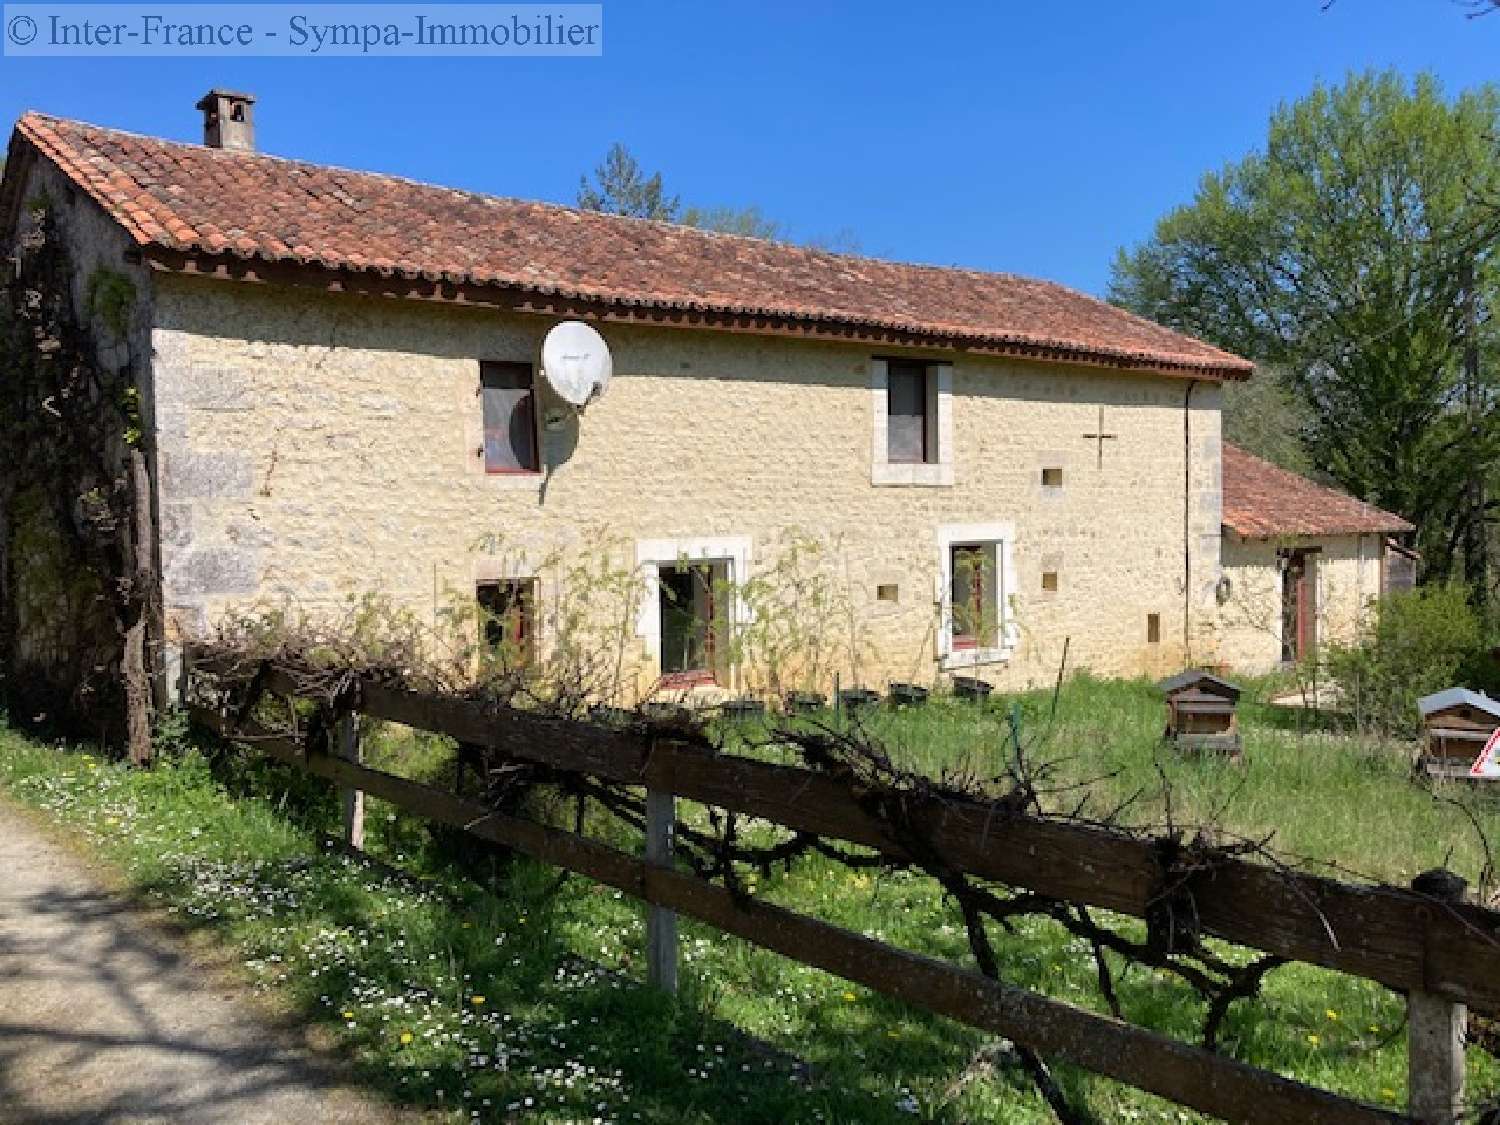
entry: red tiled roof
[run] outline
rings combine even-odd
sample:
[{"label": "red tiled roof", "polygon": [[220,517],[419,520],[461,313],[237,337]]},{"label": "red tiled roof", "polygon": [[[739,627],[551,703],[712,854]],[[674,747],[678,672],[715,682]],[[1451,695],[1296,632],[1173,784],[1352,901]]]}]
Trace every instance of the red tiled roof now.
[{"label": "red tiled roof", "polygon": [[1281,468],[1227,442],[1223,446],[1222,468],[1223,526],[1246,538],[1409,532],[1416,528],[1403,518]]},{"label": "red tiled roof", "polygon": [[225,261],[259,261],[538,294],[591,303],[612,315],[642,316],[646,310],[675,310],[709,327],[732,318],[766,318],[799,332],[971,349],[1212,378],[1246,378],[1253,366],[1240,358],[1057,284],[1007,275],[850,257],[787,244],[431,186],[391,177],[146,137],[29,112],[18,121],[13,146],[22,138],[54,162],[153,255],[185,268],[183,254]]}]

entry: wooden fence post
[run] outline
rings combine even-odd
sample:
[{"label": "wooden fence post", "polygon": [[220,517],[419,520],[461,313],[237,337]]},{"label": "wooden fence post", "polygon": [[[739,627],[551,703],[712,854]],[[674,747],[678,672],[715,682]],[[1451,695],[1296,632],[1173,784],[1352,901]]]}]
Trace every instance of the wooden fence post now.
[{"label": "wooden fence post", "polygon": [[[346,788],[342,790],[344,840],[353,849],[364,850],[364,792],[358,789]],[[351,712],[342,717],[338,722],[336,737],[338,756],[354,763],[361,762],[361,753],[358,715]]]},{"label": "wooden fence post", "polygon": [[[650,904],[647,913],[647,955],[648,983],[669,993],[676,994],[678,982],[678,955],[677,916],[674,911]],[[675,811],[675,797],[671,792],[648,789],[646,795],[646,831],[645,858],[649,864],[669,869],[673,867]]]},{"label": "wooden fence post", "polygon": [[[1424,1125],[1456,1125],[1463,1113],[1467,1006],[1432,993],[1412,989],[1408,994],[1408,1051],[1409,1113]],[[1446,869],[1436,868],[1418,875],[1412,882],[1412,889],[1443,902],[1457,903],[1463,900],[1467,881]]]}]

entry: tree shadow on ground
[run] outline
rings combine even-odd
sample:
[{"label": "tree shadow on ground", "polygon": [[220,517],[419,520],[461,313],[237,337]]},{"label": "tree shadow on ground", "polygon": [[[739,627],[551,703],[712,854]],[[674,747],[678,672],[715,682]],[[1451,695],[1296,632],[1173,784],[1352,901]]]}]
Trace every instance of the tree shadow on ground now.
[{"label": "tree shadow on ground", "polygon": [[[347,1085],[347,1076],[257,1017],[248,1018],[205,979],[201,967],[189,962],[124,896],[46,881],[36,890],[7,896],[6,928],[0,935],[0,989],[6,997],[0,1027],[0,1117],[42,1125],[163,1120],[208,1122],[277,1122]],[[325,1120],[356,1120],[331,1114]]]}]

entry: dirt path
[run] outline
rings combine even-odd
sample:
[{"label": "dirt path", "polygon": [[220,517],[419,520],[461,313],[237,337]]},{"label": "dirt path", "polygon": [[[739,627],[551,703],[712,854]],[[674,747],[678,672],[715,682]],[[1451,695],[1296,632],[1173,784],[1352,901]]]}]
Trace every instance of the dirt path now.
[{"label": "dirt path", "polygon": [[195,962],[177,938],[105,886],[84,861],[48,837],[23,814],[0,799],[0,1122],[10,1125],[167,1122],[314,1125],[395,1121],[393,1113],[348,1090],[334,1065],[303,1044],[290,1029],[278,1027],[222,973]]}]

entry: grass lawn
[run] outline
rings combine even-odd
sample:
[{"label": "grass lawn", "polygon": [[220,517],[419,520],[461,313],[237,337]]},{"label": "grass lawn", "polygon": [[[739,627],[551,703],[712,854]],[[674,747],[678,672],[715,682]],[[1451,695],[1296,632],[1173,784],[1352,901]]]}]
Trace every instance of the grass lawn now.
[{"label": "grass lawn", "polygon": [[[316,849],[314,831],[333,827],[337,802],[323,785],[276,765],[237,759],[212,766],[194,752],[140,773],[0,728],[0,786],[16,800],[48,811],[191,925],[212,928],[238,950],[254,980],[338,1032],[370,1083],[398,1100],[459,1120],[761,1122],[1050,1121],[1022,1075],[974,1058],[985,1037],[684,921],[683,996],[672,1002],[642,986],[643,910],[614,892],[523,862],[505,865],[372,799],[366,820],[371,853],[425,880],[418,886]],[[1278,850],[1399,882],[1440,862],[1474,878],[1483,852],[1461,812],[1411,784],[1405,750],[1296,729],[1254,700],[1242,706],[1247,762],[1179,760],[1159,747],[1162,706],[1147,686],[1075,678],[1065,687],[1055,720],[1044,695],[1019,700],[1022,739],[1066,779],[1093,779],[1100,809],[1141,790],[1127,817],[1159,824],[1166,816],[1162,777],[1170,783],[1172,816],[1179,824],[1209,819],[1250,836],[1275,830]],[[1405,1104],[1404,1002],[1379,986],[1300,965],[1274,972],[1261,999],[1235,1005],[1224,1034],[1225,1049],[1249,1062],[1382,1104]],[[768,898],[896,944],[968,963],[959,915],[923,876],[859,872],[813,857],[757,889]],[[934,771],[966,763],[985,773],[999,768],[1010,732],[1010,700],[982,709],[946,700],[871,721],[903,761]],[[1090,950],[1050,923],[1026,919],[995,940],[1009,981],[1102,1010]],[[1194,1039],[1202,1006],[1186,988],[1147,969],[1125,972],[1118,990],[1132,1020]],[[1066,1069],[1060,1077],[1106,1121],[1192,1121],[1197,1116],[1104,1080]],[[452,768],[445,745],[387,729],[369,740],[375,765],[430,779]],[[1469,1062],[1474,1093],[1500,1088],[1500,1068],[1475,1048]],[[1500,831],[1500,815],[1481,804],[1474,813],[1490,832]]]}]

